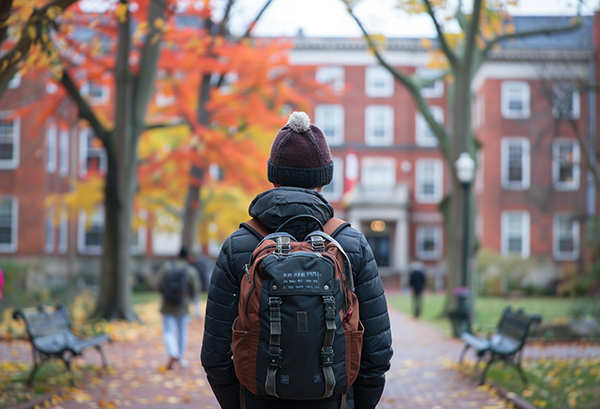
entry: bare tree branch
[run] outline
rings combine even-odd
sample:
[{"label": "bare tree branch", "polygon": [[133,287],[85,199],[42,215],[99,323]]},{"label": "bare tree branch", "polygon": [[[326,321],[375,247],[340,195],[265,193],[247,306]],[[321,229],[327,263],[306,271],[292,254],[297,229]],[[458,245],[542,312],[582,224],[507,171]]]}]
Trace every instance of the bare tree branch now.
[{"label": "bare tree branch", "polygon": [[[133,111],[135,127],[140,130],[144,128],[146,114],[148,103],[154,91],[154,80],[155,80],[162,36],[161,27],[157,26],[155,22],[165,18],[165,2],[162,0],[153,0],[150,5],[150,9],[148,15],[148,26],[151,29],[146,37],[144,45],[141,51],[141,55],[138,74],[135,78],[134,87],[134,104]],[[132,141],[133,146],[137,146],[137,138],[140,136],[138,131]]]},{"label": "bare tree branch", "polygon": [[361,30],[370,48],[381,65],[389,71],[394,77],[398,81],[407,87],[424,118],[436,136],[438,140],[439,147],[445,157],[449,157],[448,135],[444,127],[440,125],[431,113],[429,105],[425,99],[421,94],[421,86],[418,85],[414,78],[403,73],[392,66],[384,59],[371,38],[362,24],[349,7],[348,12],[354,19]]},{"label": "bare tree branch", "polygon": [[466,32],[465,47],[463,67],[467,69],[467,75],[471,76],[471,69],[473,66],[473,59],[475,50],[477,46],[476,40],[477,36],[480,26],[480,21],[482,4],[482,0],[475,0],[473,6],[473,13]]},{"label": "bare tree branch", "polygon": [[223,18],[220,24],[219,25],[219,34],[224,35],[226,35],[227,26],[229,18],[230,13],[233,5],[235,2],[235,0],[228,0],[228,1],[224,14]]},{"label": "bare tree branch", "polygon": [[524,31],[520,32],[502,35],[490,41],[482,51],[484,59],[486,58],[488,53],[494,46],[500,42],[505,40],[521,38],[533,36],[538,35],[548,35],[568,32],[573,31],[581,27],[582,23],[580,19],[576,17],[576,22],[570,26],[558,27],[548,27],[540,29]]},{"label": "bare tree branch", "polygon": [[[21,31],[20,39],[10,51],[0,58],[0,95],[2,95],[6,89],[9,82],[17,71],[19,65],[27,56],[31,48],[35,43],[43,41],[42,28],[51,23],[46,14],[50,8],[57,8],[63,11],[78,0],[54,0],[39,9],[35,9],[27,22]],[[2,1],[2,13],[5,7],[10,1]],[[35,36],[29,36],[30,28],[34,29]],[[3,31],[6,24],[0,24]],[[0,21],[2,23],[6,21]]]},{"label": "bare tree branch", "polygon": [[427,8],[427,12],[430,16],[434,24],[437,33],[440,46],[444,54],[452,66],[454,67],[458,64],[457,58],[454,52],[449,45],[447,41],[444,33],[435,16],[435,13],[429,0],[423,0]]},{"label": "bare tree branch", "polygon": [[63,72],[60,82],[65,88],[79,109],[79,117],[87,120],[97,136],[101,141],[105,147],[110,146],[109,133],[100,122],[88,103],[83,98],[79,90],[73,81],[66,69]]},{"label": "bare tree branch", "polygon": [[248,27],[246,32],[245,33],[242,37],[243,38],[247,38],[250,36],[251,32],[265,11],[272,2],[272,0],[268,0],[252,22]]}]

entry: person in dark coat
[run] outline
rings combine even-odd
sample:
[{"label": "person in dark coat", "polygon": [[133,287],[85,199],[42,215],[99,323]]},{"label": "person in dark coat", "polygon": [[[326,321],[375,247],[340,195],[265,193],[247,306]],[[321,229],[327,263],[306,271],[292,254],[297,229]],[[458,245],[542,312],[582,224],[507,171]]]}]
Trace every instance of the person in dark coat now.
[{"label": "person in dark coat", "polygon": [[[212,389],[221,407],[225,409],[236,409],[241,407],[243,400],[246,408],[286,408],[337,409],[341,407],[363,409],[375,408],[381,397],[385,383],[385,373],[389,370],[392,353],[391,329],[383,287],[372,251],[363,234],[349,226],[344,228],[336,235],[336,239],[349,256],[359,305],[360,318],[364,327],[364,334],[359,374],[345,397],[333,395],[330,399],[302,401],[257,396],[241,388],[234,369],[232,357],[232,324],[238,313],[240,286],[244,268],[260,239],[246,228],[240,228],[226,240],[217,259],[208,293],[201,361]],[[325,137],[320,129],[311,123],[306,113],[294,112],[286,125],[280,130],[273,143],[268,164],[268,179],[275,187],[258,195],[249,206],[249,215],[258,220],[273,232],[287,220],[296,215],[307,214],[313,216],[323,224],[334,216],[334,209],[320,193],[322,187],[331,182],[333,175],[333,162]],[[317,223],[307,221],[286,227],[286,231],[296,237],[304,237],[317,228]]]},{"label": "person in dark coat", "polygon": [[412,291],[413,299],[413,314],[415,318],[419,318],[421,314],[422,308],[422,294],[425,287],[426,277],[425,270],[425,266],[422,262],[415,259],[409,265],[409,285]]}]

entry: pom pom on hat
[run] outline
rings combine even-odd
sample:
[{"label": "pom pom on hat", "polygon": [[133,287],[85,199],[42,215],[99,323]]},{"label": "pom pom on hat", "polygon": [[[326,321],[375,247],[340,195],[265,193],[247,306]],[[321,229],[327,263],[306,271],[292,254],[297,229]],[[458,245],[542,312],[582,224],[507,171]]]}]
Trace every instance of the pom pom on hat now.
[{"label": "pom pom on hat", "polygon": [[304,133],[308,131],[310,127],[310,119],[308,115],[304,112],[296,111],[291,114],[288,120],[287,124],[296,132],[300,133]]},{"label": "pom pom on hat", "polygon": [[293,112],[285,126],[281,128],[272,144],[270,156],[268,163],[268,181],[283,186],[290,186],[306,188],[313,188],[329,185],[333,177],[333,162],[330,150],[325,136],[319,127],[311,123],[308,115],[303,112]]}]

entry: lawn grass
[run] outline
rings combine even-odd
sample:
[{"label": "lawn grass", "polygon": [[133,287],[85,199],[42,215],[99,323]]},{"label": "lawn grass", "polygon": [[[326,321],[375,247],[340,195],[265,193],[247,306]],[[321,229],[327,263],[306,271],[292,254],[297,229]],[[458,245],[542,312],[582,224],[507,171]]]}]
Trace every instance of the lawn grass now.
[{"label": "lawn grass", "polygon": [[[545,322],[569,317],[571,308],[575,302],[581,302],[581,298],[574,299],[550,297],[530,297],[514,298],[488,297],[478,296],[475,301],[474,306],[475,316],[473,325],[475,329],[480,328],[493,328],[497,323],[504,308],[509,304],[514,308],[522,308],[528,312],[541,314]],[[445,300],[445,293],[424,293],[422,319],[432,323],[450,332],[450,324],[448,318],[441,318]],[[389,305],[406,313],[412,314],[411,294],[407,292],[387,297]]]},{"label": "lawn grass", "polygon": [[[600,359],[578,359],[576,360],[553,360],[523,361],[523,368],[527,375],[529,385],[523,385],[516,371],[507,365],[503,368],[502,364],[494,364],[488,372],[487,381],[504,387],[520,396],[537,408],[554,409],[597,409],[600,405]],[[479,373],[480,369],[473,374]]]}]

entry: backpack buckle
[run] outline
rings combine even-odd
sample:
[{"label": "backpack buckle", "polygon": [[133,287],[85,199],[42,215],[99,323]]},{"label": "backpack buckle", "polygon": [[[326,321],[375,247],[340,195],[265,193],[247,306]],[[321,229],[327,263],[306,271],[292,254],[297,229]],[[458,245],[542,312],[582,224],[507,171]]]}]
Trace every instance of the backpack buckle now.
[{"label": "backpack buckle", "polygon": [[284,236],[278,236],[276,240],[276,246],[275,253],[278,255],[289,254],[291,251],[291,241],[290,237]]},{"label": "backpack buckle", "polygon": [[281,349],[280,347],[271,345],[269,347],[267,355],[268,355],[268,362],[270,366],[281,367],[282,362]]},{"label": "backpack buckle", "polygon": [[313,251],[320,252],[324,252],[325,250],[325,243],[324,238],[318,235],[312,235],[314,236],[310,236],[310,241],[312,248]]},{"label": "backpack buckle", "polygon": [[326,366],[330,366],[333,364],[334,358],[334,352],[332,347],[322,347],[321,350],[321,366],[325,367]]}]

